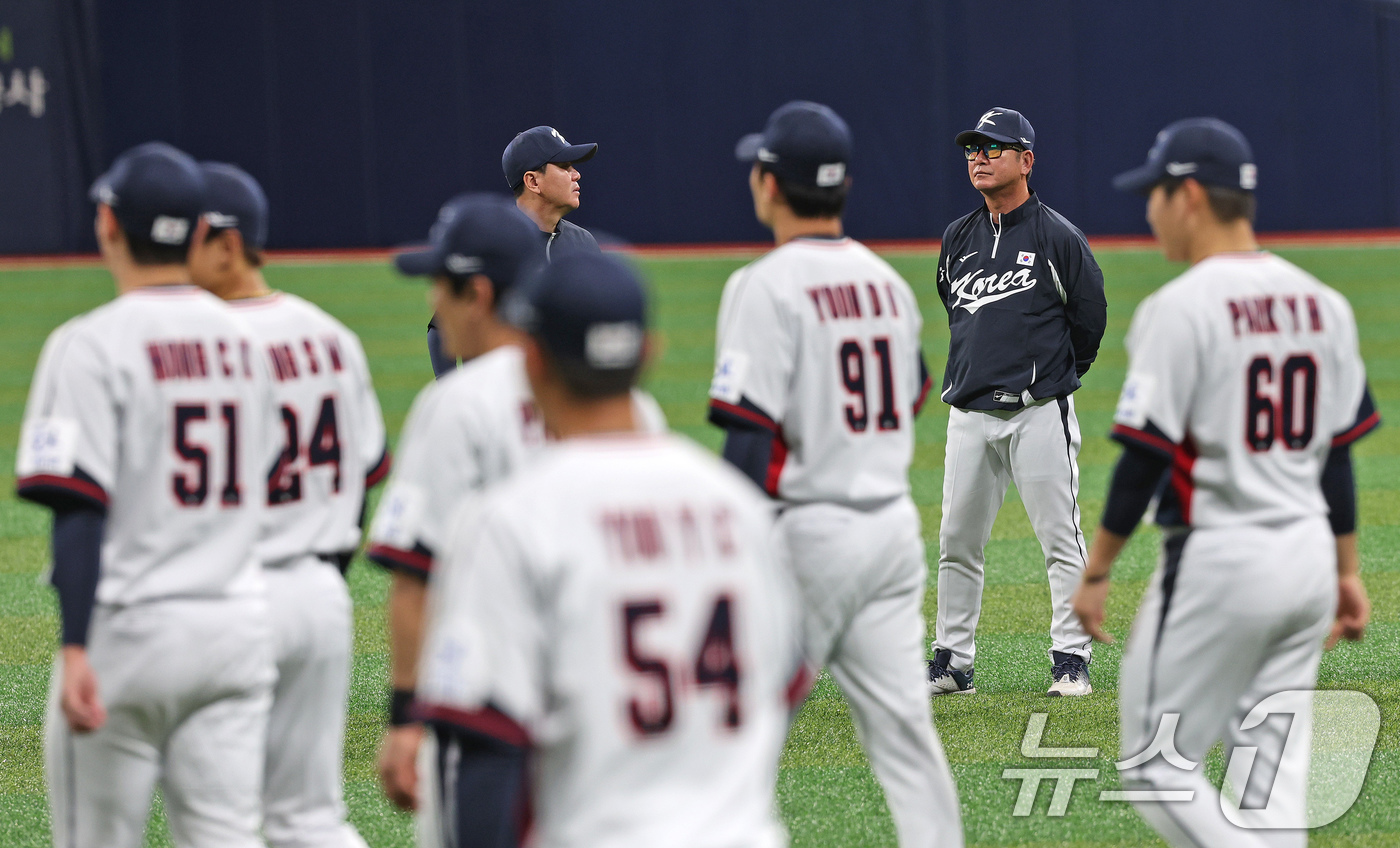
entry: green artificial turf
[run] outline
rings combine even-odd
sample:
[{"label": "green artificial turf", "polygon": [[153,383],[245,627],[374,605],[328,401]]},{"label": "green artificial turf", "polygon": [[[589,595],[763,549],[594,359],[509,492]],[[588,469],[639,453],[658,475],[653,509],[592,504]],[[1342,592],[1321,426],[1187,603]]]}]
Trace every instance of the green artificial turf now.
[{"label": "green artificial turf", "polygon": [[[1132,846],[1160,844],[1127,804],[1099,802],[1098,791],[1117,788],[1113,758],[1117,750],[1116,686],[1121,644],[1098,647],[1092,669],[1095,693],[1083,699],[1046,699],[1049,602],[1041,553],[1013,489],[993,532],[980,632],[977,695],[934,700],[931,710],[959,785],[969,846]],[[46,846],[49,829],[42,769],[41,723],[56,628],[54,596],[40,580],[47,558],[48,515],[12,496],[14,451],[29,379],[43,340],[62,321],[111,298],[111,284],[101,269],[0,270],[0,294],[6,304],[0,336],[0,833],[6,846]],[[1374,604],[1374,624],[1365,643],[1343,646],[1323,658],[1320,685],[1365,691],[1381,705],[1383,727],[1360,802],[1340,820],[1315,833],[1311,845],[1375,846],[1400,844],[1400,571],[1400,428],[1386,427],[1356,446],[1363,566]],[[793,727],[779,779],[779,804],[796,846],[892,846],[893,829],[838,690],[822,677]],[[420,285],[400,279],[383,264],[275,264],[266,271],[271,284],[316,301],[361,334],[392,437],[397,437],[412,396],[431,378],[422,338],[428,312]],[[651,279],[661,354],[646,382],[677,430],[714,449],[720,434],[704,423],[706,386],[711,372],[714,318],[723,281],[741,259],[649,259],[641,263]],[[362,561],[349,574],[357,609],[354,665],[345,756],[346,796],[352,820],[373,848],[412,844],[411,820],[388,806],[377,789],[373,760],[382,724],[387,661],[383,605],[387,578]],[[1081,501],[1087,532],[1095,525],[1117,448],[1105,438],[1126,363],[1121,341],[1136,302],[1179,271],[1149,251],[1105,250],[1098,253],[1107,281],[1109,325],[1102,352],[1075,400],[1084,436]],[[1400,408],[1400,299],[1394,289],[1400,249],[1340,248],[1279,251],[1348,295],[1355,308],[1373,390],[1383,412]],[[936,561],[946,409],[933,402],[917,424],[917,446],[911,478],[932,560]],[[1156,559],[1155,532],[1137,534],[1117,570],[1109,605],[1109,629],[1123,640]],[[1002,778],[1003,769],[1050,766],[1097,769],[1099,778],[1076,783],[1065,816],[1048,816],[1051,789],[1043,784],[1029,816],[1012,815],[1020,783]],[[927,321],[923,340],[931,372],[941,374],[947,339],[946,322],[934,290],[934,257],[899,253],[888,257],[919,293]],[[1048,713],[1042,746],[1098,748],[1098,756],[1085,760],[1031,760],[1020,755],[1022,737],[1031,713]],[[170,844],[157,804],[148,845]],[[935,601],[931,590],[924,605],[931,625]],[[1219,756],[1207,765],[1219,775]]]}]

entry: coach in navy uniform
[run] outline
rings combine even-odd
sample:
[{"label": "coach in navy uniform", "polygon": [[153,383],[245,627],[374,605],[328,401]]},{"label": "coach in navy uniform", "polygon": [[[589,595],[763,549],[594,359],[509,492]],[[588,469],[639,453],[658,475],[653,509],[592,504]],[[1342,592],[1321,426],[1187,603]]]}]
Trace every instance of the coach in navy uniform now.
[{"label": "coach in navy uniform", "polygon": [[1088,695],[1090,639],[1072,612],[1071,599],[1085,564],[1085,547],[1077,504],[1080,434],[1071,396],[1095,359],[1105,327],[1106,307],[1102,274],[1081,231],[1043,203],[1027,183],[1035,161],[1035,134],[1029,122],[1015,110],[994,107],[954,140],[966,157],[970,181],[985,199],[979,209],[951,223],[943,234],[937,286],[949,316],[950,348],[941,397],[951,406],[946,449],[934,656],[929,665],[929,689],[935,695],[973,690],[974,637],[981,606],[985,546],[1010,482],[1015,482],[1045,557],[1052,599],[1050,695]]},{"label": "coach in navy uniform", "polygon": [[[600,251],[596,241],[588,230],[562,219],[580,205],[579,172],[576,165],[593,157],[598,149],[597,143],[569,144],[558,130],[548,126],[537,126],[516,135],[503,151],[502,164],[505,177],[515,196],[517,207],[537,225],[545,244],[546,258],[551,258],[560,250]],[[434,318],[428,329],[428,347],[435,375],[440,376],[456,367],[456,361],[443,353]]]}]

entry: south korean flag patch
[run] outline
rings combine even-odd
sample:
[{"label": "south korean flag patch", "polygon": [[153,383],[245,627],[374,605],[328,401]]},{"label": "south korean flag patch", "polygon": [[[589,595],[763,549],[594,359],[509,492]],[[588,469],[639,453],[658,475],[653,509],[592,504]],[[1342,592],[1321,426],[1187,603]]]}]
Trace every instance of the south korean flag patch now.
[{"label": "south korean flag patch", "polygon": [[1031,252],[1022,251],[1018,253],[1016,261],[1018,265],[1030,266],[1034,264],[1036,253]]}]

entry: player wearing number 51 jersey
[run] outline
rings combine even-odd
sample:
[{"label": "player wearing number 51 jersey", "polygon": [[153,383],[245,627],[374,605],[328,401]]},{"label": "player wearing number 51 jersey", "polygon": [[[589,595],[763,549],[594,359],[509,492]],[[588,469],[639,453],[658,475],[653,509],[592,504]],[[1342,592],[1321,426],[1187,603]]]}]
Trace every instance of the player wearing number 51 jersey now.
[{"label": "player wearing number 51 jersey", "polygon": [[531,334],[523,353],[530,385],[546,426],[557,436],[529,466],[460,507],[436,580],[415,708],[434,729],[433,792],[423,792],[424,844],[467,848],[521,844],[601,848],[775,848],[787,844],[773,804],[776,776],[792,701],[807,688],[797,629],[796,596],[773,533],[773,507],[735,471],[680,437],[642,433],[630,391],[645,357],[645,300],[640,281],[620,260],[595,254],[563,256],[507,299],[503,314]]},{"label": "player wearing number 51 jersey", "polygon": [[55,667],[44,735],[54,845],[140,847],[157,781],[177,845],[257,847],[264,736],[274,674],[271,637],[262,571],[254,550],[264,514],[263,475],[275,456],[272,405],[266,367],[249,326],[211,294],[189,284],[185,261],[191,240],[204,237],[200,215],[205,184],[196,162],[170,146],[153,142],[124,153],[94,186],[97,240],[119,291],[117,299],[59,327],[45,344],[30,392],[16,466],[19,494],[54,510],[52,582],[58,591],[63,647]]},{"label": "player wearing number 51 jersey", "polygon": [[710,420],[726,430],[724,455],[784,506],[778,523],[789,547],[803,599],[807,650],[813,663],[827,666],[851,705],[857,731],[883,788],[903,847],[962,844],[955,788],[929,715],[923,680],[923,599],[927,572],[918,513],[909,495],[908,470],[914,446],[914,420],[930,386],[920,349],[921,318],[913,292],[895,271],[861,244],[843,236],[840,216],[847,190],[851,139],[846,123],[825,105],[793,101],[773,113],[764,132],[741,139],[736,152],[741,161],[752,162],[750,186],[757,218],[774,232],[777,249],[731,275],[722,295],[716,341],[717,361],[710,393]]},{"label": "player wearing number 51 jersey", "polygon": [[349,329],[316,306],[296,296],[269,289],[260,271],[267,226],[267,203],[253,177],[229,164],[204,163],[208,236],[191,250],[191,273],[198,284],[225,299],[257,335],[257,354],[270,363],[282,452],[266,469],[257,489],[270,508],[258,551],[263,564],[273,621],[278,677],[269,724],[264,786],[264,834],[273,848],[363,848],[365,842],[345,819],[341,773],[344,724],[350,672],[353,617],[348,589],[342,575],[358,545],[366,489],[387,474],[389,462],[381,413],[360,341]]},{"label": "player wearing number 51 jersey", "polygon": [[[1161,132],[1144,165],[1115,179],[1117,187],[1148,194],[1147,218],[1168,260],[1189,261],[1193,267],[1141,302],[1127,336],[1129,369],[1116,413],[1113,437],[1125,445],[1073,607],[1090,632],[1102,640],[1108,571],[1156,492],[1162,492],[1156,516],[1164,531],[1164,557],[1144,599],[1121,665],[1120,696],[1123,783],[1144,816],[1172,846],[1305,846],[1311,701],[1293,698],[1288,721],[1266,720],[1274,695],[1313,689],[1325,637],[1360,639],[1370,610],[1359,575],[1350,444],[1380,423],[1366,386],[1353,311],[1342,296],[1287,261],[1259,250],[1252,229],[1257,174],[1249,145],[1239,130],[1214,118],[1178,121]],[[1236,800],[1222,799],[1200,765],[1213,744],[1223,741],[1228,751],[1252,750],[1252,770],[1240,781],[1230,760]],[[1157,757],[1166,728],[1177,757]]]}]

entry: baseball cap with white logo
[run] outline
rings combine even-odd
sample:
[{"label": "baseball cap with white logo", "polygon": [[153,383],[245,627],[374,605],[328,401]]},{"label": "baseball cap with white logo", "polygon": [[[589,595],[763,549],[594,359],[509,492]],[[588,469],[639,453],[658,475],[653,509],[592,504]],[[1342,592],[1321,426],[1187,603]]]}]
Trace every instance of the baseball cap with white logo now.
[{"label": "baseball cap with white logo", "polygon": [[1034,150],[1035,132],[1029,121],[1018,111],[1001,107],[993,107],[982,114],[974,128],[962,131],[955,138],[955,144],[959,146],[977,143],[988,140],[1018,145],[1028,150]]},{"label": "baseball cap with white logo", "polygon": [[826,105],[807,101],[792,101],[780,107],[772,113],[763,132],[746,135],[736,144],[736,157],[743,162],[762,162],[767,169],[786,180],[805,185],[822,188],[835,187],[845,182],[852,151],[852,135],[846,122]]},{"label": "baseball cap with white logo", "polygon": [[1148,194],[1156,184],[1168,177],[1192,178],[1203,184],[1254,192],[1257,186],[1257,170],[1249,143],[1238,129],[1219,119],[1211,117],[1199,117],[1180,120],[1169,125],[1158,133],[1144,165],[1118,175],[1112,182],[1118,190]]},{"label": "baseball cap with white logo", "polygon": [[411,276],[431,276],[442,275],[462,277],[480,273],[490,279],[498,299],[535,264],[543,261],[543,248],[537,227],[517,207],[512,198],[490,193],[468,193],[452,198],[440,210],[438,220],[430,229],[428,245],[398,253],[393,260],[400,273]]},{"label": "baseball cap with white logo", "polygon": [[248,247],[260,251],[266,246],[268,227],[268,202],[260,185],[251,175],[234,165],[216,162],[202,162],[200,166],[206,181],[206,190],[204,216],[213,230],[237,229]]},{"label": "baseball cap with white logo", "polygon": [[149,142],[129,149],[117,157],[110,168],[94,182],[89,192],[91,201],[110,207],[127,236],[147,242],[174,247],[188,247],[204,203],[206,183],[199,166],[189,155],[164,142]]},{"label": "baseball cap with white logo", "polygon": [[503,152],[502,163],[504,174],[512,191],[521,184],[527,171],[539,170],[549,163],[563,164],[586,161],[595,155],[598,147],[597,143],[570,144],[557,129],[547,126],[538,126],[517,134]]},{"label": "baseball cap with white logo", "polygon": [[532,335],[550,354],[554,364],[572,390],[585,396],[596,397],[620,394],[635,386],[646,356],[647,299],[643,280],[629,264],[615,257],[588,252],[574,252],[558,257],[546,266],[539,266],[507,296],[500,312],[504,320]]}]

